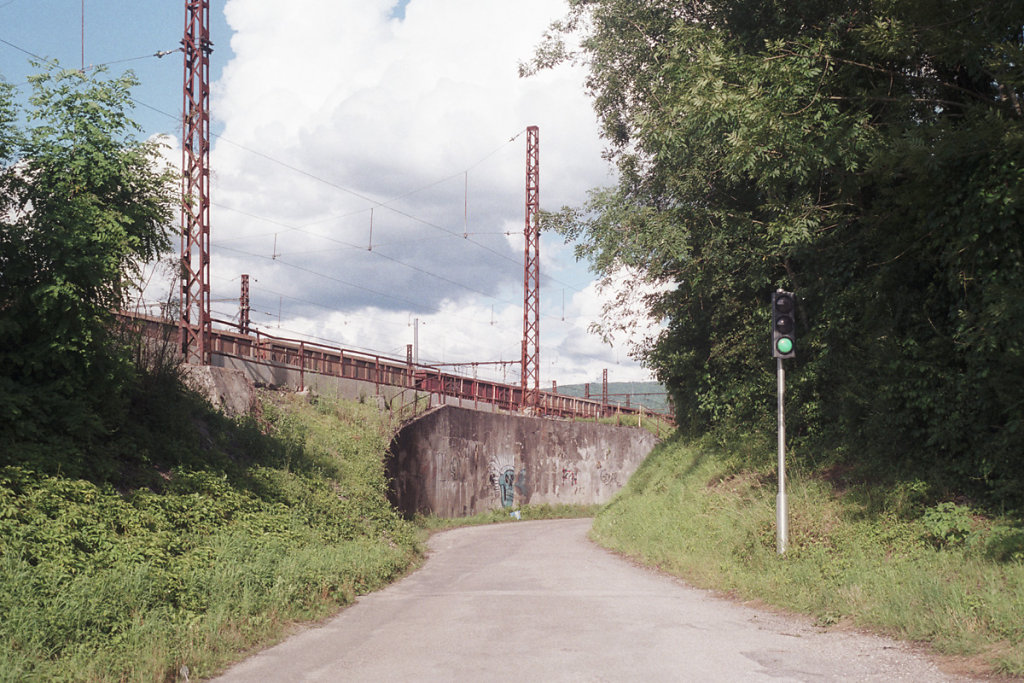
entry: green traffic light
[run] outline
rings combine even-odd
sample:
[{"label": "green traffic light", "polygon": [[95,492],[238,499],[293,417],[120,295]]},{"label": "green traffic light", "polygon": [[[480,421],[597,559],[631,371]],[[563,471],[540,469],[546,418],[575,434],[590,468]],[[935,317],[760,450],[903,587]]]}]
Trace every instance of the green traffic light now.
[{"label": "green traffic light", "polygon": [[793,342],[791,338],[786,337],[782,337],[777,340],[776,345],[777,351],[783,354],[789,354],[793,349]]}]

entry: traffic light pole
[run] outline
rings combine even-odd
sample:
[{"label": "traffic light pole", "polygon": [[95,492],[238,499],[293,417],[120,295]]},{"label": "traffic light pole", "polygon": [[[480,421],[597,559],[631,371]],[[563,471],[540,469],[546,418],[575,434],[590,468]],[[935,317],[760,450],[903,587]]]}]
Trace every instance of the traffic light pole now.
[{"label": "traffic light pole", "polygon": [[788,519],[786,493],[785,486],[786,482],[785,467],[785,424],[784,409],[785,375],[782,358],[777,358],[778,408],[778,483],[777,506],[777,553],[781,555],[785,552],[788,539]]}]

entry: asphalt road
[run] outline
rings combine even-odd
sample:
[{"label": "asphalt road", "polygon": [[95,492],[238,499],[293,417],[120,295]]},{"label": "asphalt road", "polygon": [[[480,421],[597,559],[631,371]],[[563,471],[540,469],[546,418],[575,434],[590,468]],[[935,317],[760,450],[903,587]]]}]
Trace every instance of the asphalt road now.
[{"label": "asphalt road", "polygon": [[774,681],[961,681],[943,674],[934,664],[908,646],[889,640],[841,630],[825,631],[804,620],[751,609],[689,587],[679,581],[636,566],[597,547],[585,538],[591,520],[525,522],[459,529],[433,536],[429,560],[422,569],[384,590],[365,597],[329,621],[302,632],[230,669],[219,681]]}]

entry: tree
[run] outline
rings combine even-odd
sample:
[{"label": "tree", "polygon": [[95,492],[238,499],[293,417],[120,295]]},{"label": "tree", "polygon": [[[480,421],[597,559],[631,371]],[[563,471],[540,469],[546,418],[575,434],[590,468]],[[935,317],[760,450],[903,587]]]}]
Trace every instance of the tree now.
[{"label": "tree", "polygon": [[0,356],[0,452],[15,442],[45,441],[60,438],[87,444],[115,430],[125,402],[124,382],[132,373],[125,354],[111,337],[112,313],[120,308],[140,266],[168,248],[174,186],[172,175],[158,170],[156,146],[133,138],[138,129],[127,117],[134,78],[129,74],[119,78],[89,77],[79,72],[51,70],[31,78],[30,107],[21,125],[12,86],[0,83]]},{"label": "tree", "polygon": [[[651,281],[672,283],[673,290],[648,302],[669,320],[667,330],[642,356],[672,390],[682,423],[700,431],[723,425],[770,429],[773,369],[768,349],[768,300],[776,287],[798,292],[800,341],[790,372],[793,431],[906,467],[936,467],[953,476],[984,483],[990,491],[1022,496],[1024,441],[1024,270],[1021,266],[1024,207],[1024,6],[1017,3],[922,0],[710,0],[703,2],[572,0],[568,17],[550,30],[527,71],[571,59],[589,66],[588,85],[620,176],[618,187],[594,192],[587,207],[565,210],[552,220],[604,276],[623,266],[642,269]],[[577,51],[566,48],[566,36],[580,35]]]}]

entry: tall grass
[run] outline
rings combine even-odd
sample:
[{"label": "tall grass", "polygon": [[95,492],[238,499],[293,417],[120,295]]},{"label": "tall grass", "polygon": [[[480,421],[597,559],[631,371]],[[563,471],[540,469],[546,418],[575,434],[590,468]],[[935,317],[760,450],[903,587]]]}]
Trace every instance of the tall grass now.
[{"label": "tall grass", "polygon": [[419,556],[416,527],[400,519],[387,503],[383,463],[388,435],[374,406],[266,394],[259,428],[185,411],[190,422],[174,425],[178,430],[201,433],[202,453],[182,453],[178,463],[136,463],[136,480],[160,484],[140,487],[45,474],[23,465],[0,468],[0,681],[48,680],[171,680],[210,675],[251,649],[280,639],[295,621],[320,618],[407,571]]},{"label": "tall grass", "polygon": [[775,473],[768,467],[753,467],[708,444],[687,442],[677,438],[660,446],[640,468],[623,491],[604,508],[595,521],[593,536],[602,544],[687,579],[691,583],[815,616],[822,625],[844,623],[930,644],[939,652],[967,657],[978,670],[1024,676],[1024,535],[1015,520],[991,520],[962,504],[930,502],[915,482],[888,490],[834,484],[828,477],[796,470],[788,483],[789,541],[785,555],[777,555],[775,528]]}]

